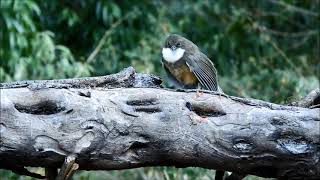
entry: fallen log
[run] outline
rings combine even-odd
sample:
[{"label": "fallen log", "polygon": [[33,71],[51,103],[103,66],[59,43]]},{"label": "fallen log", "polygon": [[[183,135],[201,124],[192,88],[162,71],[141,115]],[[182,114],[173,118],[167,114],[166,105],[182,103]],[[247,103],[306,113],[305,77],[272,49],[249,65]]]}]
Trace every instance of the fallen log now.
[{"label": "fallen log", "polygon": [[167,166],[186,167],[193,166],[234,172],[240,174],[250,174],[262,177],[273,177],[281,179],[320,179],[320,108],[309,102],[311,108],[275,104],[259,100],[237,97],[206,91],[198,97],[194,90],[175,90],[165,89],[160,87],[161,80],[154,76],[143,74],[135,73],[133,68],[128,68],[117,74],[99,77],[43,81],[22,81],[14,83],[0,83],[1,108],[0,125],[0,168],[13,170],[18,173],[32,175],[25,171],[24,166],[44,167],[48,169],[48,174],[56,174],[55,169],[60,168],[65,161],[66,157],[72,157],[70,161],[75,168],[86,170],[107,170],[124,169],[151,166]]}]

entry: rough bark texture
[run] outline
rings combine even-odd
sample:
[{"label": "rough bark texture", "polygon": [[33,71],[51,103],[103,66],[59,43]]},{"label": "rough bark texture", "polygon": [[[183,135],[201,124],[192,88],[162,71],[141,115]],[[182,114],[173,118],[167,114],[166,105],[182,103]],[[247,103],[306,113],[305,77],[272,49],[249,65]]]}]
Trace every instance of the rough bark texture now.
[{"label": "rough bark texture", "polygon": [[186,167],[191,166],[230,171],[242,174],[251,174],[264,177],[316,179],[320,179],[320,108],[306,108],[274,104],[258,100],[241,98],[210,92],[204,92],[199,98],[194,91],[176,91],[159,88],[161,80],[153,76],[142,74],[136,74],[131,67],[117,74],[102,77],[47,81],[30,81],[1,84],[0,149],[0,168],[11,169],[18,169],[25,166],[35,166],[55,168],[61,167],[65,157],[71,154],[77,154],[76,161],[80,169],[91,170],[99,170],[122,169],[149,166],[167,166]]}]

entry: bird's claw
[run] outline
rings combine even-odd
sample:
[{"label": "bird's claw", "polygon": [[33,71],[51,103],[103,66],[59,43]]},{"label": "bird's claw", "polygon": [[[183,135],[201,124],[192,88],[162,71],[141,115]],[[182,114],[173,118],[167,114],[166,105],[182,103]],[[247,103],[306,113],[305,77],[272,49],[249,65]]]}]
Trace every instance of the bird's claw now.
[{"label": "bird's claw", "polygon": [[190,113],[188,116],[190,117],[190,120],[193,125],[195,125],[199,123],[204,123],[208,121],[208,118],[206,117],[202,117],[194,113]]}]

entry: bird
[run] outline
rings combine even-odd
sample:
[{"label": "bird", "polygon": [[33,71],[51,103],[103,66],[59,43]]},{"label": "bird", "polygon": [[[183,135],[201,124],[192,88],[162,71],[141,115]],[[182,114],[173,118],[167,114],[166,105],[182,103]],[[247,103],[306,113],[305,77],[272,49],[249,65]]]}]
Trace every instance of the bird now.
[{"label": "bird", "polygon": [[[162,63],[167,75],[170,82],[174,87],[186,89],[204,89],[218,92],[223,93],[222,89],[218,86],[218,78],[217,71],[212,61],[203,53],[199,49],[193,42],[189,40],[184,37],[177,34],[171,34],[166,38],[165,43],[162,49]],[[217,169],[215,176],[215,180],[222,180],[224,176],[225,172]],[[190,118],[194,121],[194,119],[200,122],[206,119],[202,117],[194,117],[194,114],[190,114]]]},{"label": "bird", "polygon": [[177,88],[188,89],[204,89],[206,90],[222,92],[221,88],[218,85],[218,80],[217,71],[212,61],[203,53],[199,50],[198,46],[191,41],[180,35],[176,34],[170,34],[166,39],[162,49],[162,63],[167,75],[170,84]]}]

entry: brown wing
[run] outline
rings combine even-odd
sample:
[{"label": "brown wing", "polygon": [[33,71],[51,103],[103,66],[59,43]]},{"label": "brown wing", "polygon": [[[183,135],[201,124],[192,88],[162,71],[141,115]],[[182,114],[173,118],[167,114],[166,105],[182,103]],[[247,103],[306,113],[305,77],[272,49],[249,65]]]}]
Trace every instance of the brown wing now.
[{"label": "brown wing", "polygon": [[208,57],[202,53],[200,53],[196,55],[189,55],[184,59],[186,59],[186,63],[190,69],[196,76],[202,86],[206,89],[213,91],[218,91],[217,74],[217,72],[214,66],[214,65]]}]

